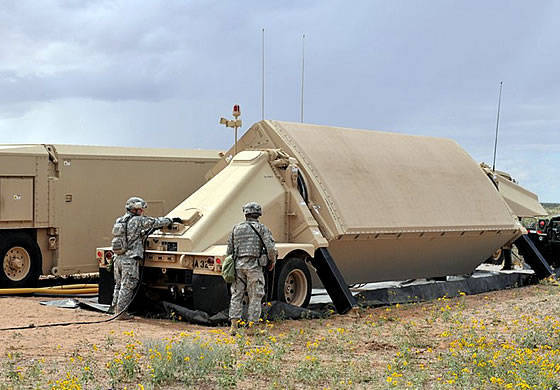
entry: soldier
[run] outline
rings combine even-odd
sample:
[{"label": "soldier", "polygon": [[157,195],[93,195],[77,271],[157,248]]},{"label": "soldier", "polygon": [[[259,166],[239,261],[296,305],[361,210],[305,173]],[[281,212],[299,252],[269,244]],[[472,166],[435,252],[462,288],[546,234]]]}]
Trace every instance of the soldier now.
[{"label": "soldier", "polygon": [[122,223],[126,224],[126,239],[127,245],[125,254],[117,255],[113,263],[115,284],[112,303],[108,312],[119,313],[123,312],[117,319],[131,319],[132,316],[124,311],[128,308],[133,298],[134,292],[139,281],[139,265],[144,255],[144,241],[151,230],[171,225],[173,222],[182,223],[181,218],[173,218],[161,217],[155,218],[142,215],[148,204],[142,198],[136,197],[132,197],[126,201],[125,205],[127,212],[121,217],[117,218],[116,223]]},{"label": "soldier", "polygon": [[228,240],[227,254],[235,256],[236,280],[232,285],[229,315],[231,323],[231,334],[235,335],[242,313],[242,300],[246,290],[249,298],[248,312],[248,321],[250,326],[259,321],[261,313],[261,301],[265,294],[264,289],[265,280],[263,270],[264,265],[270,270],[274,268],[276,257],[275,243],[270,231],[265,225],[258,222],[258,218],[262,215],[262,208],[257,202],[251,202],[243,206],[243,212],[247,220],[234,226]]}]

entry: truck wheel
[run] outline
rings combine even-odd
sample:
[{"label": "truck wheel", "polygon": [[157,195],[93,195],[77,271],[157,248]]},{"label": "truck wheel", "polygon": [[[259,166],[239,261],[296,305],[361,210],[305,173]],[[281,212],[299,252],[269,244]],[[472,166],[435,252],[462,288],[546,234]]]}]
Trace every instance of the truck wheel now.
[{"label": "truck wheel", "polygon": [[303,307],[307,306],[310,300],[311,294],[311,275],[304,261],[299,258],[288,258],[284,260],[275,283],[275,295],[277,300],[296,306]]},{"label": "truck wheel", "polygon": [[42,259],[40,249],[34,239],[30,236],[20,231],[15,233],[5,233],[0,236],[0,259],[1,263],[0,272],[0,285],[10,288],[21,287],[34,287],[36,284],[41,273],[42,263]]}]

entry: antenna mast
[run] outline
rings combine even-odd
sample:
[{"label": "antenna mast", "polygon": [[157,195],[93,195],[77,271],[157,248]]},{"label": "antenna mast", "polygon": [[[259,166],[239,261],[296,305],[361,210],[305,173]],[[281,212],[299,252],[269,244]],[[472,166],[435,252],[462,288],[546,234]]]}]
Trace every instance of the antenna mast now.
[{"label": "antenna mast", "polygon": [[493,159],[493,164],[492,171],[495,172],[496,153],[497,149],[498,135],[499,124],[500,112],[501,105],[502,89],[503,83],[504,82],[500,81],[499,88],[499,97],[498,101],[497,118],[495,136],[494,152]]},{"label": "antenna mast", "polygon": [[301,84],[301,111],[300,120],[303,124],[304,120],[304,80],[305,60],[305,32],[302,36],[302,63]]}]

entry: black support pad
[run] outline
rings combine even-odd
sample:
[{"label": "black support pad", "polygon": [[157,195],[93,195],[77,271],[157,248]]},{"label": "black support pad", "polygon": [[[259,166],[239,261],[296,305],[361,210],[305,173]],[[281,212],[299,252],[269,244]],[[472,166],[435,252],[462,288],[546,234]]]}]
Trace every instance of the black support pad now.
[{"label": "black support pad", "polygon": [[355,297],[360,305],[369,306],[386,306],[384,305],[411,303],[428,301],[443,297],[456,297],[464,293],[468,295],[472,295],[513,288],[518,288],[538,283],[538,279],[535,274],[531,273],[515,272],[498,272],[476,271],[473,276],[447,281],[436,281],[412,284],[407,284],[403,283],[399,286],[395,286],[370,289],[362,291]]},{"label": "black support pad", "polygon": [[213,315],[229,307],[230,299],[229,290],[224,280],[221,276],[213,275],[207,275],[193,274],[192,278],[193,300],[193,308],[196,310],[200,310],[209,313],[209,315]]},{"label": "black support pad", "polygon": [[98,303],[102,304],[106,304],[110,305],[112,303],[114,287],[115,284],[113,272],[104,267],[99,267],[98,298]]},{"label": "black support pad", "polygon": [[315,257],[311,259],[311,263],[315,269],[318,276],[331,299],[338,313],[343,314],[347,313],[352,307],[356,306],[356,301],[349,289],[327,248],[318,248],[315,253]]},{"label": "black support pad", "polygon": [[514,242],[519,250],[520,254],[522,254],[525,261],[534,271],[536,275],[539,279],[543,279],[555,275],[554,271],[540,252],[536,247],[532,241],[526,233],[519,238]]}]

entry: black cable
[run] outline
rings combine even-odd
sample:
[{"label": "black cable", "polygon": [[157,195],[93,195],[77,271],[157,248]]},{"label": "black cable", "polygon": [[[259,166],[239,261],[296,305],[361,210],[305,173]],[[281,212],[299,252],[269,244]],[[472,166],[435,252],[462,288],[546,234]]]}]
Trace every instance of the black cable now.
[{"label": "black cable", "polygon": [[113,320],[118,317],[121,313],[108,319],[93,321],[84,321],[68,322],[62,323],[44,324],[38,325],[30,324],[26,326],[15,327],[5,328],[1,328],[0,331],[19,330],[36,328],[40,328],[60,326],[78,325],[87,324],[92,324],[108,322]]},{"label": "black cable", "polygon": [[[114,320],[120,316],[125,312],[136,297],[138,293],[140,288],[143,275],[143,264],[142,265],[141,272],[138,284],[136,287],[133,297],[126,307],[118,313],[111,317],[107,319],[92,321],[81,321],[69,322],[46,324],[36,325],[32,324],[25,326],[5,328],[0,328],[0,331],[17,330],[36,328],[41,328],[61,326],[78,325],[95,324],[109,322]],[[141,260],[144,264],[144,259]]]},{"label": "black cable", "polygon": [[272,278],[273,290],[274,288],[275,281],[276,269],[276,264],[275,264],[272,271]]},{"label": "black cable", "polygon": [[[142,265],[140,269],[140,273],[139,280],[132,298],[125,308],[115,315],[107,319],[92,321],[82,321],[68,322],[47,324],[43,324],[39,325],[31,324],[24,326],[5,328],[0,328],[0,331],[18,330],[38,328],[54,327],[59,326],[82,325],[103,323],[113,321],[127,311],[130,305],[136,297],[140,289],[144,271],[145,255],[142,259]],[[147,237],[156,229],[150,228],[143,241],[144,251],[147,241]]]},{"label": "black cable", "polygon": [[[270,281],[272,277],[272,280],[269,287],[267,285],[266,292],[266,296],[265,298],[267,303],[271,302],[270,297],[271,299],[270,294],[273,293],[275,285],[275,279],[276,265],[275,265],[271,272],[270,269],[267,273],[267,279]],[[264,267],[263,267],[263,268],[267,269]]]}]

